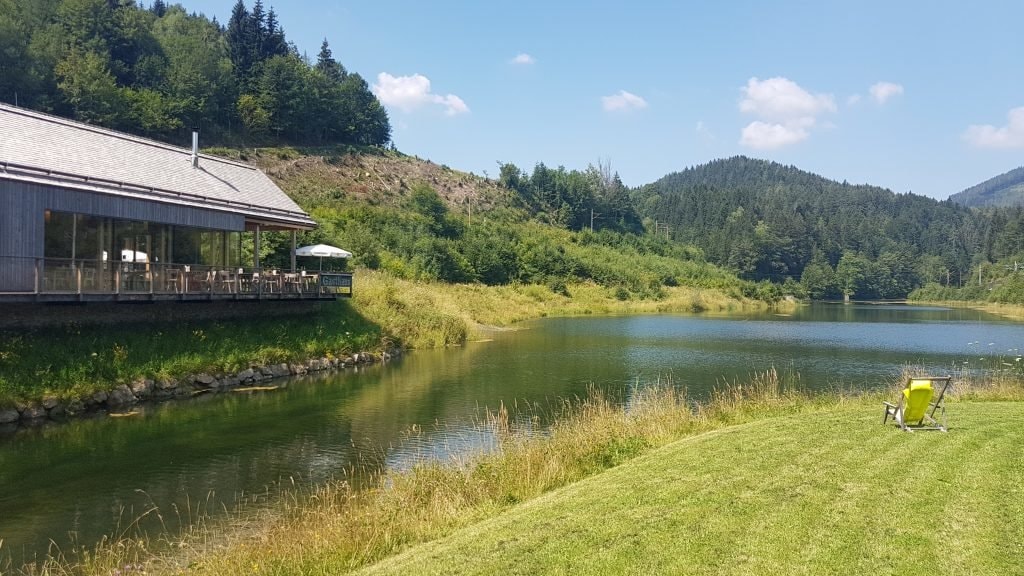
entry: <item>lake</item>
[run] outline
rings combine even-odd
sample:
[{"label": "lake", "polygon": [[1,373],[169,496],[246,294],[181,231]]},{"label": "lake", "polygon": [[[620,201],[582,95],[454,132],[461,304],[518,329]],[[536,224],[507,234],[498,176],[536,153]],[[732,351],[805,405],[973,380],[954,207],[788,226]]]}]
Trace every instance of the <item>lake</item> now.
[{"label": "lake", "polygon": [[[4,550],[18,561],[44,555],[50,538],[65,547],[72,539],[89,547],[103,535],[117,532],[152,506],[159,506],[165,523],[174,530],[178,520],[205,511],[215,514],[247,495],[273,493],[279,483],[308,483],[353,476],[354,471],[405,467],[421,458],[435,458],[488,446],[491,439],[475,425],[490,408],[523,406],[544,407],[587,392],[589,386],[601,387],[625,402],[632,389],[660,379],[685,387],[690,398],[703,398],[717,383],[740,381],[771,368],[809,389],[860,389],[887,386],[907,365],[940,374],[1002,360],[1013,364],[1024,345],[1024,325],[972,310],[896,305],[818,305],[799,308],[792,314],[614,316],[546,319],[487,334],[486,340],[447,350],[416,351],[386,365],[288,380],[288,387],[273,392],[208,395],[187,401],[148,406],[131,418],[98,417],[0,435],[0,535]],[[140,522],[145,529],[158,529],[155,513]]]}]

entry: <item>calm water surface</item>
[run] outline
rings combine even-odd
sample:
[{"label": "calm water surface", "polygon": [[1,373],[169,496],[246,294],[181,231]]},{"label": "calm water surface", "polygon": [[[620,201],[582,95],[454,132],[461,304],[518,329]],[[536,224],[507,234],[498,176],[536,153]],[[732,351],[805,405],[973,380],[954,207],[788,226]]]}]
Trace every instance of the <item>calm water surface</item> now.
[{"label": "calm water surface", "polygon": [[[882,387],[908,363],[940,374],[1002,356],[1011,363],[1024,346],[1024,326],[975,311],[905,306],[813,306],[788,315],[698,316],[638,316],[550,319],[526,324],[519,330],[492,333],[490,340],[448,350],[415,352],[389,365],[289,381],[287,389],[257,394],[230,393],[145,408],[138,417],[93,419],[0,434],[0,551],[18,560],[45,554],[50,539],[66,547],[72,538],[89,547],[103,535],[116,532],[155,504],[170,528],[199,508],[217,514],[223,505],[230,508],[241,495],[271,491],[278,482],[308,483],[349,476],[353,469],[401,468],[418,459],[488,446],[490,439],[475,426],[485,411],[499,406],[548,405],[568,397],[584,395],[591,384],[610,390],[615,398],[626,399],[632,388],[668,375],[692,397],[704,396],[717,382],[740,380],[774,366],[782,374],[797,375],[801,386],[818,389]],[[155,514],[140,522],[144,528],[156,531]]]}]

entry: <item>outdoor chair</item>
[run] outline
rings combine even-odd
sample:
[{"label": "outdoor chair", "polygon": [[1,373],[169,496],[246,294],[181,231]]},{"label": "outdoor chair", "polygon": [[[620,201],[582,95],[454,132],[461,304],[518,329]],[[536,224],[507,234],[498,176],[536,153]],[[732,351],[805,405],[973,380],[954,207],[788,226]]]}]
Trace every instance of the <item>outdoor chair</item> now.
[{"label": "outdoor chair", "polygon": [[910,432],[917,430],[939,430],[946,433],[944,397],[946,392],[950,385],[951,377],[941,377],[922,376],[909,378],[906,385],[901,392],[897,403],[883,402],[885,410],[883,424],[891,417],[902,430]]},{"label": "outdoor chair", "polygon": [[183,291],[183,275],[182,270],[175,268],[165,268],[165,292],[182,293]]}]

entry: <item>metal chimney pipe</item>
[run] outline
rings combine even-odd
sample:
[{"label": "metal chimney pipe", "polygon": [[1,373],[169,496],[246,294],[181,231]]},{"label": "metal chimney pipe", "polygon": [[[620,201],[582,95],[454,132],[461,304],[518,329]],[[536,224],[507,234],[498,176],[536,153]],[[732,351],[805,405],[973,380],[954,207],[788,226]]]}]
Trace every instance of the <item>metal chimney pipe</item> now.
[{"label": "metal chimney pipe", "polygon": [[193,131],[192,136],[192,148],[191,163],[193,168],[197,168],[199,163],[199,152],[198,143],[199,135],[198,131]]}]

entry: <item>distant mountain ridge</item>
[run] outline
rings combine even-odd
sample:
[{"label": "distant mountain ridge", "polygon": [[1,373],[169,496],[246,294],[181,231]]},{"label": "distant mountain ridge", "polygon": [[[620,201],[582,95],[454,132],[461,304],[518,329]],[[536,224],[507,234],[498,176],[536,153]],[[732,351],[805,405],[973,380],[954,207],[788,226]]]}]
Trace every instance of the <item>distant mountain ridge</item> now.
[{"label": "distant mountain ridge", "polygon": [[[834,288],[869,298],[902,297],[920,283],[938,280],[937,270],[968,269],[978,235],[975,219],[968,208],[909,193],[895,193],[882,187],[839,182],[787,165],[738,155],[691,167],[636,189],[633,194],[641,215],[655,223],[655,228],[679,241],[700,246],[710,261],[736,270],[744,279],[799,280],[808,266],[847,278]],[[871,280],[872,275],[884,280]]]},{"label": "distant mountain ridge", "polygon": [[1024,206],[1024,167],[1018,167],[950,196],[949,200],[961,205],[969,207],[994,206],[999,207]]}]

